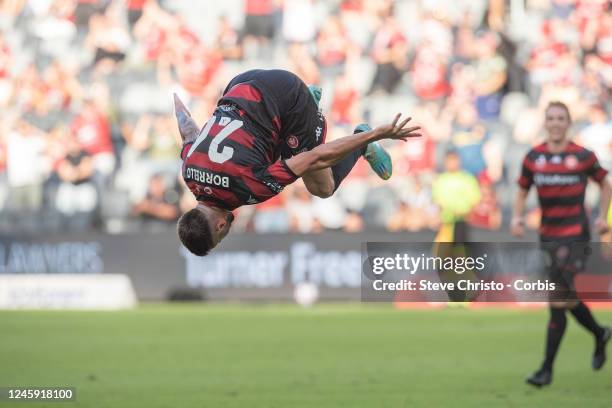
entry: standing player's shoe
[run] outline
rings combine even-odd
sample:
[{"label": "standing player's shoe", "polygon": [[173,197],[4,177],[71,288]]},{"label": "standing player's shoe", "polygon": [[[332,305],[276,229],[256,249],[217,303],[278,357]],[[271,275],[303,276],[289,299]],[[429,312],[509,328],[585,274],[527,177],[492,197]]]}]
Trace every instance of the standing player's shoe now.
[{"label": "standing player's shoe", "polygon": [[604,332],[600,338],[596,340],[596,346],[592,361],[592,367],[594,370],[598,370],[602,368],[606,361],[606,347],[608,343],[612,336],[612,331],[610,327],[604,327]]},{"label": "standing player's shoe", "polygon": [[[363,156],[367,160],[371,167],[378,176],[384,180],[386,180],[390,178],[392,174],[392,161],[390,156],[379,142],[373,142],[369,143]],[[354,134],[370,131],[373,129],[367,124],[364,123],[357,126],[354,131]]]},{"label": "standing player's shoe", "polygon": [[322,88],[318,86],[314,85],[310,85],[309,84],[308,89],[309,90],[311,95],[315,101],[315,102],[318,108],[319,106],[322,95]]},{"label": "standing player's shoe", "polygon": [[544,369],[541,369],[536,372],[526,379],[526,383],[534,386],[539,388],[546,385],[550,384],[552,380],[552,371]]}]

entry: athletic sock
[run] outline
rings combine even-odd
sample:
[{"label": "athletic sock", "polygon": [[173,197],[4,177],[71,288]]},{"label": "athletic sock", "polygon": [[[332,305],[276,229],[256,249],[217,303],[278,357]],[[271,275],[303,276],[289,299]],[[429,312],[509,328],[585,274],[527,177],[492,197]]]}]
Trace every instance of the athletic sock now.
[{"label": "athletic sock", "polygon": [[346,177],[350,172],[356,163],[359,158],[365,153],[366,147],[362,149],[358,149],[350,153],[339,162],[331,167],[334,183],[334,192],[338,189],[341,183]]},{"label": "athletic sock", "polygon": [[567,319],[566,318],[565,309],[550,307],[550,319],[548,324],[547,333],[545,355],[545,359],[542,365],[542,369],[545,370],[552,371],[553,363],[558,350],[566,328]]},{"label": "athletic sock", "polygon": [[581,301],[576,307],[570,310],[572,314],[579,323],[585,328],[593,334],[596,338],[600,338],[604,334],[604,330],[595,320],[589,308]]}]

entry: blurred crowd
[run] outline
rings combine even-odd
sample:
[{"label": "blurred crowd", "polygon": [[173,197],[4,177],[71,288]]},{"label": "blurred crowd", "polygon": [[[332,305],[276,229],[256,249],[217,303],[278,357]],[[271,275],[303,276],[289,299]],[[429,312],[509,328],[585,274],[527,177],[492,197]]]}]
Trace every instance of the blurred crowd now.
[{"label": "blurred crowd", "polygon": [[[570,106],[574,122],[572,137],[595,151],[604,167],[612,170],[612,127],[609,95],[612,83],[612,15],[608,0],[236,0],[198,2],[151,0],[2,0],[0,8],[0,231],[102,230],[111,232],[170,229],[179,214],[195,204],[179,176],[179,135],[172,112],[171,95],[176,91],[189,105],[199,124],[207,120],[226,82],[238,73],[251,68],[283,68],[295,72],[307,83],[323,87],[322,106],[328,120],[328,140],[351,133],[358,122],[385,123],[395,111],[407,113],[424,129],[425,137],[388,145],[394,159],[394,175],[388,183],[378,180],[361,160],[334,197],[324,200],[311,197],[299,180],[274,199],[238,210],[234,229],[262,232],[315,232],[325,230],[369,230],[414,231],[436,228],[448,211],[445,202],[463,203],[470,224],[487,229],[504,228],[522,157],[530,146],[542,140],[543,108],[549,100],[562,100]],[[465,188],[455,192],[444,184],[448,174],[456,174]]]}]

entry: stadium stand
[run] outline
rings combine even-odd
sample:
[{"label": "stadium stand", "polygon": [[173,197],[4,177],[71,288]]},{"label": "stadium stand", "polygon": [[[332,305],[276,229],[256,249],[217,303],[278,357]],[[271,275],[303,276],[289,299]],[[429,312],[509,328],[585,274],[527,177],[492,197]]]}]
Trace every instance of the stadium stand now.
[{"label": "stadium stand", "polygon": [[52,231],[60,229],[128,231],[147,226],[171,228],[178,211],[147,211],[143,208],[152,200],[169,208],[186,210],[195,204],[179,178],[179,135],[172,115],[171,92],[178,92],[190,105],[198,123],[204,123],[228,78],[246,69],[280,67],[294,71],[308,83],[316,83],[324,88],[323,109],[328,118],[328,140],[350,132],[353,125],[364,120],[377,124],[394,111],[408,112],[425,129],[426,137],[391,146],[396,171],[390,182],[383,183],[358,167],[335,196],[325,201],[309,196],[299,182],[289,188],[276,200],[239,210],[235,229],[269,232],[315,232],[327,229],[354,232],[365,230],[415,231],[436,228],[440,213],[432,198],[432,186],[442,169],[444,155],[452,148],[461,156],[463,169],[479,181],[483,197],[468,220],[483,228],[504,228],[522,155],[540,136],[542,110],[549,99],[561,99],[571,107],[575,123],[573,134],[598,154],[603,166],[612,169],[612,128],[609,93],[612,85],[612,17],[607,0],[449,0],[382,1],[378,0],[228,0],[221,2],[134,0],[8,0],[0,3],[0,222],[2,231]]}]

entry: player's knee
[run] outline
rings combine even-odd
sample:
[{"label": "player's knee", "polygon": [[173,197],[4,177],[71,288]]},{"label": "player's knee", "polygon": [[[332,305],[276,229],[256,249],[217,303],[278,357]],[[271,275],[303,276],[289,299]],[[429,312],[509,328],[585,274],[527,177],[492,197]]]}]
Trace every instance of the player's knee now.
[{"label": "player's knee", "polygon": [[178,221],[177,230],[179,237],[184,246],[192,253],[198,256],[206,256],[214,246],[214,242],[212,232],[205,214],[195,208],[182,215]]},{"label": "player's knee", "polygon": [[572,301],[559,300],[555,301],[550,301],[550,306],[555,309],[572,309],[577,306],[578,302],[576,301]]},{"label": "player's knee", "polygon": [[307,186],[307,188],[311,194],[320,198],[327,198],[333,195],[334,191],[334,187],[333,184],[327,184],[323,185],[319,184],[320,185],[312,186]]}]

